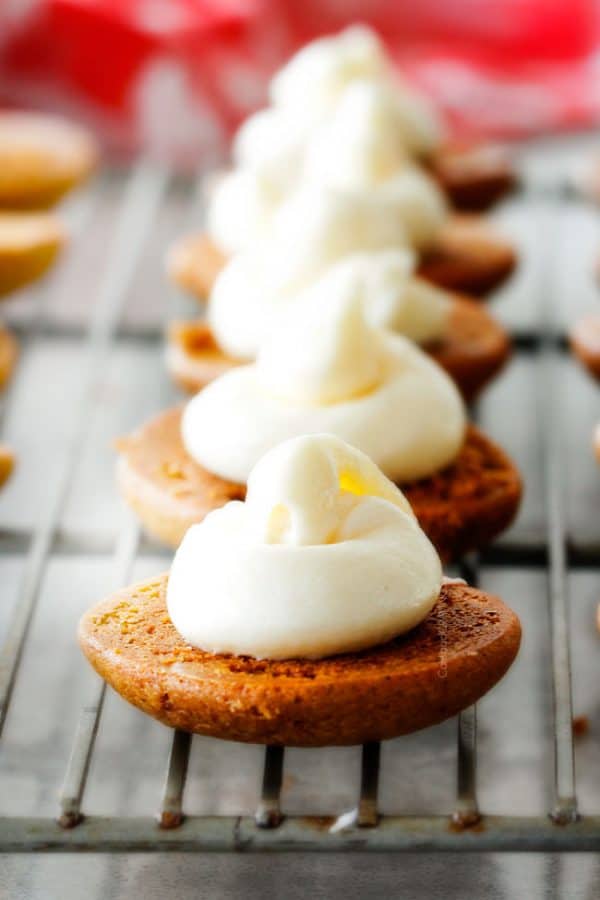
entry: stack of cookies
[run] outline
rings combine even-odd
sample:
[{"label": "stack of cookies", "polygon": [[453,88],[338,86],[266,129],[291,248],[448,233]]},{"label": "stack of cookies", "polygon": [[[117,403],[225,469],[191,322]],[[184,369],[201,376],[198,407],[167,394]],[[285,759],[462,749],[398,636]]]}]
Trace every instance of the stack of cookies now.
[{"label": "stack of cookies", "polygon": [[[43,115],[13,111],[0,111],[0,300],[45,274],[54,263],[66,241],[66,233],[59,219],[46,209],[56,203],[69,191],[88,177],[96,165],[97,153],[95,144],[89,135],[77,127],[60,119]],[[0,323],[0,388],[4,387],[10,378],[16,362],[18,349],[15,337]],[[6,480],[13,468],[13,455],[3,446],[0,450],[0,483]]]},{"label": "stack of cookies", "polygon": [[365,28],[353,28],[303,48],[272,80],[270,107],[250,117],[234,139],[232,168],[211,179],[205,230],[180,241],[168,254],[169,275],[207,307],[201,321],[173,324],[168,337],[167,366],[176,383],[194,395],[183,408],[168,409],[119,442],[118,488],[149,534],[177,549],[171,573],[121,591],[85,615],[80,627],[81,646],[95,668],[128,700],[173,727],[235,740],[309,746],[356,743],[393,737],[443,720],[471,704],[501,677],[517,654],[521,632],[517,618],[499,599],[443,577],[442,566],[486,545],[512,522],[522,497],[520,475],[506,453],[468,420],[468,405],[501,369],[510,354],[509,337],[483,306],[484,295],[510,275],[516,261],[513,249],[475,211],[486,207],[514,184],[507,161],[490,150],[445,146],[439,124],[426,103],[395,78],[380,41]]}]

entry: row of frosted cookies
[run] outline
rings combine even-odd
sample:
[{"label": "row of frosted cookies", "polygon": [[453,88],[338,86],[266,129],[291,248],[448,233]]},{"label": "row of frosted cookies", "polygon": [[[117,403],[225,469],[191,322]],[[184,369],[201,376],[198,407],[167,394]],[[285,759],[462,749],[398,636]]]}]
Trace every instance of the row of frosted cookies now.
[{"label": "row of frosted cookies", "polygon": [[[88,178],[96,166],[97,148],[92,138],[80,128],[59,118],[34,113],[0,109],[0,300],[12,297],[15,292],[46,274],[56,261],[66,242],[66,231],[59,217],[48,210],[73,189]],[[15,335],[0,321],[0,391],[9,382],[18,358],[18,345]],[[8,478],[14,466],[14,454],[5,444],[0,449],[0,485]]]},{"label": "row of frosted cookies", "polygon": [[170,274],[206,305],[206,319],[172,327],[166,360],[175,380],[195,395],[183,406],[166,410],[118,442],[118,489],[149,534],[177,550],[170,573],[120,591],[86,614],[80,625],[80,644],[94,667],[126,699],[170,726],[227,739],[287,745],[351,744],[393,737],[442,721],[474,702],[500,679],[518,653],[519,620],[500,599],[443,575],[442,566],[486,545],[511,523],[520,505],[521,477],[507,454],[469,421],[466,405],[503,366],[511,348],[506,334],[468,290],[481,295],[507,277],[515,265],[514,251],[478,215],[453,212],[452,198],[482,207],[511,184],[506,168],[494,183],[493,157],[444,153],[435,117],[405,86],[396,83],[381,43],[365,28],[352,28],[333,38],[318,40],[298,53],[273,79],[270,107],[247,120],[234,140],[233,167],[213,180],[205,232],[184,240],[170,254]]},{"label": "row of frosted cookies", "polygon": [[[510,351],[506,332],[474,298],[483,298],[510,275],[516,263],[514,248],[479,215],[457,211],[452,201],[478,197],[480,207],[511,186],[506,162],[483,147],[461,154],[444,149],[441,126],[426,102],[396,82],[382,47],[372,32],[354,27],[334,38],[317,41],[298,53],[271,82],[271,105],[247,119],[234,138],[231,168],[210,178],[205,229],[179,240],[169,253],[169,271],[175,282],[207,305],[206,318],[196,323],[175,323],[169,332],[168,368],[181,386],[194,391],[229,367],[252,360],[277,308],[338,269],[358,268],[369,284],[368,317],[373,324],[397,331],[422,345],[458,382],[468,402],[500,370]],[[449,173],[454,172],[464,190],[459,192]],[[454,168],[439,161],[452,159]]]}]

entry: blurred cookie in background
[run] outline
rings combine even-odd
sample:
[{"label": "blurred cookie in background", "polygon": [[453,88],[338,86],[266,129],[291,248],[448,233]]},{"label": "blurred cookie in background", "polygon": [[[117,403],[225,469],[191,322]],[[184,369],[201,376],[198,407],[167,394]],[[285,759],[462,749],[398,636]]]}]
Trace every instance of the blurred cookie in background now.
[{"label": "blurred cookie in background", "polygon": [[22,111],[0,111],[0,209],[42,209],[54,204],[73,188],[87,179],[96,167],[98,158],[98,151],[96,143],[89,133],[78,126],[58,117]]},{"label": "blurred cookie in background", "polygon": [[41,212],[0,211],[0,298],[42,276],[54,262],[66,242],[66,232],[60,221],[53,214]]}]

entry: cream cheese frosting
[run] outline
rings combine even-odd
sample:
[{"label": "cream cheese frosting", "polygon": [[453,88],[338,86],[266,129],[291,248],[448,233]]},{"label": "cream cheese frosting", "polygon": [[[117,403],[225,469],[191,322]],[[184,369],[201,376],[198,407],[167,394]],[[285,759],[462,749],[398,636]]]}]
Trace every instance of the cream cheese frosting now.
[{"label": "cream cheese frosting", "polygon": [[270,179],[258,173],[242,169],[235,169],[215,180],[207,207],[206,220],[207,231],[219,249],[229,255],[233,254],[247,247],[268,231],[275,213],[281,202],[281,195],[274,186]]},{"label": "cream cheese frosting", "polygon": [[336,107],[347,88],[360,81],[393,90],[394,114],[402,123],[404,141],[408,151],[414,154],[429,153],[440,140],[440,125],[431,106],[426,99],[412,91],[393,71],[382,43],[373,31],[364,26],[352,26],[335,35],[315,40],[299,50],[273,78],[270,87],[270,98],[274,109],[314,123],[321,123]]},{"label": "cream cheese frosting", "polygon": [[[259,252],[238,254],[226,265],[216,281],[208,307],[208,319],[217,342],[229,356],[242,360],[255,359],[260,344],[273,325],[274,318],[291,303],[310,304],[318,296],[323,306],[344,289],[347,281],[354,281],[363,301],[366,318],[373,325],[399,333],[421,344],[440,339],[446,332],[451,303],[447,293],[414,276],[415,256],[409,249],[376,249],[366,252],[352,252],[327,266],[307,287],[295,293],[272,289],[268,253],[262,258]],[[297,241],[289,243],[301,255],[300,244],[307,235],[299,235]],[[324,234],[319,247],[321,254],[327,245]]]},{"label": "cream cheese frosting", "polygon": [[254,467],[249,477],[246,502],[232,501],[189,529],[175,556],[168,581],[167,604],[171,620],[184,639],[205,651],[277,659],[294,657],[317,658],[358,650],[382,643],[413,628],[427,616],[439,596],[443,576],[439,557],[419,526],[404,496],[364,454],[329,434],[296,437],[271,449]]},{"label": "cream cheese frosting", "polygon": [[260,457],[279,442],[301,434],[331,432],[369,455],[390,479],[403,482],[429,476],[453,461],[463,442],[466,421],[464,407],[456,387],[442,369],[407,339],[372,327],[365,318],[360,287],[354,278],[345,276],[337,286],[337,294],[323,303],[320,294],[303,304],[295,303],[278,316],[271,331],[260,347],[256,363],[237,367],[214,381],[189,402],[182,417],[182,438],[188,454],[206,469],[228,480],[243,483]]},{"label": "cream cheese frosting", "polygon": [[282,201],[305,182],[375,195],[382,204],[395,205],[404,218],[407,241],[420,250],[432,244],[448,212],[444,196],[433,180],[410,161],[415,157],[431,150],[439,139],[439,129],[426,103],[393,79],[381,44],[372,32],[363,28],[350,28],[335,37],[317,40],[299,52],[274,79],[271,92],[274,105],[246,119],[233,142],[234,167],[213,190],[208,207],[207,230],[220,248],[229,255],[247,247],[249,242],[273,223],[273,218]]}]

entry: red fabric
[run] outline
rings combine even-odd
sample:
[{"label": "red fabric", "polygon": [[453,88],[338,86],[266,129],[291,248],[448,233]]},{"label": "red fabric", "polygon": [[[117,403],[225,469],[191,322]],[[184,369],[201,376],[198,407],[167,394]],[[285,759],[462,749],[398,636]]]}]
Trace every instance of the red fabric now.
[{"label": "red fabric", "polygon": [[58,108],[91,122],[111,146],[128,150],[148,146],[158,152],[184,160],[219,151],[238,120],[264,101],[267,78],[295,48],[319,34],[333,32],[354,21],[368,22],[381,33],[405,74],[435,100],[456,133],[474,135],[521,135],[600,122],[600,40],[598,0],[470,0],[297,0],[27,0],[23,3],[0,0],[0,102]]}]

